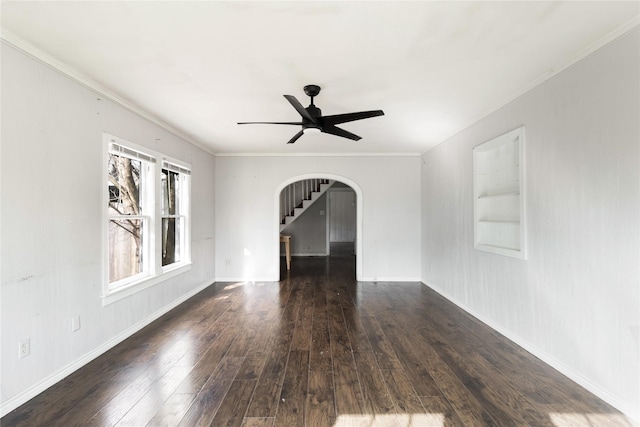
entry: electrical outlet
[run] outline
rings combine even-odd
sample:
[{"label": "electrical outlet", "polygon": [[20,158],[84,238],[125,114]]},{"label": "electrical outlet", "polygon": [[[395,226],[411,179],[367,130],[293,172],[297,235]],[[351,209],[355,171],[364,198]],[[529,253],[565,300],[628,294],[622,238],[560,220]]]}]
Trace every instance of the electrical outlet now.
[{"label": "electrical outlet", "polygon": [[80,321],[80,317],[78,316],[76,316],[71,319],[71,324],[72,332],[78,331],[81,327]]},{"label": "electrical outlet", "polygon": [[19,345],[18,356],[19,358],[23,358],[29,355],[30,353],[30,341],[27,337],[27,339],[19,341]]},{"label": "electrical outlet", "polygon": [[231,264],[231,259],[225,259],[225,266],[230,266]]}]

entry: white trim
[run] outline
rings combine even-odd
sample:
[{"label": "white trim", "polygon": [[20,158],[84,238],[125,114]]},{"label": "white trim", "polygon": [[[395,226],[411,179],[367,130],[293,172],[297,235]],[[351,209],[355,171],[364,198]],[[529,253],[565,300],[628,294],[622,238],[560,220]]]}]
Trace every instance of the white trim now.
[{"label": "white trim", "polygon": [[559,63],[556,67],[551,69],[546,73],[515,94],[512,98],[514,100],[556,75],[572,66],[628,33],[636,27],[640,25],[640,16],[635,16],[629,21],[616,28],[572,56]]},{"label": "white trim", "polygon": [[[162,163],[162,167],[165,168],[164,163],[168,163],[179,168],[181,168],[189,172],[189,174],[190,174],[192,170],[192,166],[190,163],[165,155],[161,155]],[[176,171],[179,172],[181,171]]]},{"label": "white trim", "polygon": [[422,283],[420,278],[412,277],[406,277],[386,276],[381,277],[363,277],[357,280],[360,282],[405,282]]},{"label": "white trim", "polygon": [[288,153],[284,152],[274,153],[243,153],[231,152],[229,153],[215,153],[214,156],[219,157],[419,157],[425,153],[413,152],[404,153],[392,152],[387,153],[379,152],[347,153],[337,153],[333,152],[323,153]]},{"label": "white trim", "polygon": [[[158,210],[159,219],[157,233],[162,237],[162,220],[165,218],[177,217],[183,219],[183,224],[184,228],[180,235],[180,242],[181,248],[180,261],[164,266],[160,265],[160,270],[163,274],[186,265],[190,265],[192,260],[191,231],[192,207],[191,203],[192,189],[191,165],[185,162],[165,156],[162,159],[162,166],[159,170],[161,176],[163,169],[173,170],[165,167],[166,162],[183,171],[172,170],[178,172],[185,181],[180,187],[180,213],[174,216],[162,214],[162,207]],[[157,199],[164,203],[162,199],[161,179],[160,177],[159,190],[156,195]],[[160,243],[157,248],[158,251],[157,255],[161,265],[162,255],[162,248]],[[188,173],[182,172],[187,170]]]},{"label": "white trim", "polygon": [[[128,150],[124,152],[123,157],[127,157],[132,159],[144,161],[158,165],[158,159],[165,159],[166,157],[161,153],[151,148],[130,141],[125,138],[107,132],[103,132],[103,140],[106,145],[107,152],[115,154],[122,155],[121,149]],[[148,157],[154,160],[150,160],[144,157]],[[142,157],[138,156],[139,153]]]},{"label": "white trim", "polygon": [[469,121],[468,125],[464,126],[456,132],[435,144],[420,154],[421,156],[432,150],[441,144],[451,139],[516,100],[555,76],[569,68],[609,44],[614,42],[633,30],[640,25],[640,17],[636,16],[626,23],[613,30],[601,38],[569,58],[560,63],[519,90],[488,108],[477,116]]},{"label": "white trim", "polygon": [[215,154],[210,147],[208,147],[203,143],[194,139],[166,122],[158,118],[140,107],[125,100],[87,76],[74,69],[10,32],[2,28],[0,34],[0,39],[27,55],[41,63],[66,76],[86,88],[115,103],[129,111],[147,120],[180,138],[190,143],[211,154]]},{"label": "white trim", "polygon": [[191,170],[181,166],[173,162],[163,158],[162,163],[162,169],[166,169],[167,170],[185,175],[191,175]]},{"label": "white trim", "polygon": [[632,404],[604,389],[568,366],[505,327],[482,315],[444,291],[436,287],[433,283],[423,280],[420,282],[478,320],[516,344],[589,391],[625,414],[634,425],[640,425],[640,413],[638,408],[634,408]]},{"label": "white trim", "polygon": [[[331,225],[330,220],[330,188],[326,193],[327,195],[325,198],[325,232],[326,236],[325,249],[329,257],[331,253],[330,230]],[[354,253],[355,251],[355,243],[354,245]]]},{"label": "white trim", "polygon": [[[272,248],[273,252],[272,258],[274,265],[279,265],[280,259],[280,224],[279,220],[280,208],[280,194],[285,187],[290,184],[301,180],[310,179],[326,179],[341,182],[351,187],[356,195],[356,243],[355,247],[356,261],[356,280],[362,280],[363,252],[363,247],[362,243],[363,239],[363,193],[359,185],[349,178],[339,175],[320,172],[315,172],[291,177],[280,183],[276,188],[274,194],[274,213],[272,221],[274,231]],[[280,281],[279,272],[276,280]]]},{"label": "white trim", "polygon": [[154,164],[157,162],[155,157],[137,150],[132,149],[124,145],[117,143],[114,137],[111,141],[109,149],[111,153],[119,155],[117,156],[126,157],[135,160],[146,161]]},{"label": "white trim", "polygon": [[[113,216],[109,214],[107,192],[103,191],[103,227],[104,247],[103,259],[105,276],[103,280],[102,293],[103,298],[108,295],[128,289],[132,289],[156,276],[155,266],[156,260],[153,252],[155,247],[156,219],[154,203],[157,196],[155,192],[160,190],[156,184],[157,153],[127,140],[108,133],[103,132],[103,145],[105,149],[105,157],[103,177],[103,188],[107,188],[110,184],[108,176],[109,172],[106,159],[112,154],[139,161],[141,165],[140,176],[142,191],[140,195],[142,199],[143,212],[139,215],[132,215],[131,218],[138,219],[142,222],[141,246],[143,255],[142,270],[137,274],[112,282],[109,276],[109,225],[111,221],[121,219],[122,215]],[[123,148],[127,150],[123,156],[122,155]],[[146,158],[153,159],[153,163]],[[149,194],[154,194],[152,198]]]},{"label": "white trim", "polygon": [[191,262],[181,263],[178,265],[171,265],[172,268],[168,269],[157,276],[151,276],[147,275],[142,279],[121,287],[115,288],[107,292],[102,295],[102,305],[106,306],[135,294],[169,279],[191,270]]},{"label": "white trim", "polygon": [[4,416],[60,381],[117,345],[174,308],[181,304],[215,283],[216,282],[206,282],[178,298],[149,316],[128,328],[103,344],[92,350],[15,396],[3,402],[0,408],[0,417]]}]

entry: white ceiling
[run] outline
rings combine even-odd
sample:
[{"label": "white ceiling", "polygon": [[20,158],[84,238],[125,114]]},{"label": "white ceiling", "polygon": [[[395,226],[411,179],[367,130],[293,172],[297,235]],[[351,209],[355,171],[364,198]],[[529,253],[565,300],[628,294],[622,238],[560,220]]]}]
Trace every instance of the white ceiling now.
[{"label": "white ceiling", "polygon": [[[329,2],[99,1],[59,2],[1,1],[3,38],[27,50],[50,58],[88,84],[106,91],[114,98],[149,114],[213,153],[423,153],[638,24],[640,3],[636,1],[545,2],[541,1],[473,2]],[[322,91],[315,101],[325,115],[383,108],[386,115],[340,126],[363,137],[357,142],[325,134],[304,136],[292,145],[285,144],[300,128],[292,126],[258,125],[237,126],[237,121],[297,121],[300,117],[282,95],[291,93],[306,107],[308,100],[302,89],[305,84],[320,84]]]}]

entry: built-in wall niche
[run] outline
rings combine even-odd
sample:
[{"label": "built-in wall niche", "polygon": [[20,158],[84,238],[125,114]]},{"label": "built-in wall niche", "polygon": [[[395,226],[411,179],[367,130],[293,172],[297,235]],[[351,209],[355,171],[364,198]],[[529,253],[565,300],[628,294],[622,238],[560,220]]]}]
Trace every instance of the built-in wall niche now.
[{"label": "built-in wall niche", "polygon": [[526,244],[524,177],[524,126],[520,127],[477,146],[473,150],[474,212],[474,245],[476,249],[503,255],[526,259]]}]

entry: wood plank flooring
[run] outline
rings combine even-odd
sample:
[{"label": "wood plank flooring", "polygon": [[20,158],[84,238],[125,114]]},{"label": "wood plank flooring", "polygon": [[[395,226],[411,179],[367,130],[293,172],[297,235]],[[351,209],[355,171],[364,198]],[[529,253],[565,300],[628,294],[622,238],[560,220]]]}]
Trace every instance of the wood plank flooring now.
[{"label": "wood plank flooring", "polygon": [[363,426],[630,426],[624,417],[614,409],[421,284],[356,282],[353,255],[327,258],[295,258],[290,273],[280,283],[217,283],[0,420],[1,426],[242,426],[246,427]]}]

